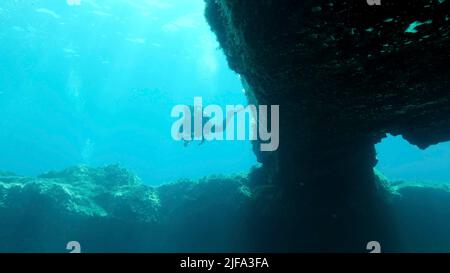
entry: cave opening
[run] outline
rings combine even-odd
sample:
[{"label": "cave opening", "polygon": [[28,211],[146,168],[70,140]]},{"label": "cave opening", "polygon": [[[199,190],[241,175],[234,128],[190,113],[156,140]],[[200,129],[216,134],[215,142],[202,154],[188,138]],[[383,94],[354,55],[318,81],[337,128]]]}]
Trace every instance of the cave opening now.
[{"label": "cave opening", "polygon": [[423,150],[411,144],[401,136],[389,135],[376,146],[378,163],[376,169],[385,175],[389,180],[399,182],[404,181],[429,184],[427,185],[450,183],[450,173],[447,168],[450,163],[450,142],[445,142],[431,146]]}]

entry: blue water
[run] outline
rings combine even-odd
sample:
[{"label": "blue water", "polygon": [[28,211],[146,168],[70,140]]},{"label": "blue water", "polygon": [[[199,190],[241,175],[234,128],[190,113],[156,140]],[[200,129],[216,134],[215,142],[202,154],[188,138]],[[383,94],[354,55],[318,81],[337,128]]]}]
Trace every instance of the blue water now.
[{"label": "blue water", "polygon": [[230,70],[214,36],[204,18],[204,0],[198,0],[38,0],[2,0],[0,7],[0,143],[0,168],[29,176],[50,170],[55,170],[78,164],[100,165],[118,163],[135,172],[148,184],[160,184],[183,178],[199,178],[207,175],[246,172],[256,163],[249,141],[209,142],[200,146],[194,143],[186,147],[172,139],[170,110],[176,104],[193,104],[194,96],[202,95],[204,104],[247,104],[238,75]]},{"label": "blue water", "polygon": [[377,150],[377,157],[379,161],[377,169],[384,173],[390,180],[399,180],[415,182],[421,182],[433,184],[436,183],[450,183],[450,142],[447,142],[431,146],[425,150],[421,150],[415,146],[410,144],[401,136],[389,136],[376,146]]}]

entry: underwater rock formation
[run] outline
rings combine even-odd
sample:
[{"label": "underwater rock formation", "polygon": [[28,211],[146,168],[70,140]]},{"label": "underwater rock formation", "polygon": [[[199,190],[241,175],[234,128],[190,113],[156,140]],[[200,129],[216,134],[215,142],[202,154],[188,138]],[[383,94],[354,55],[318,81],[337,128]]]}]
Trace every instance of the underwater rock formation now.
[{"label": "underwater rock formation", "polygon": [[[251,90],[251,95],[261,104],[280,104],[280,149],[275,153],[258,153],[259,161],[263,163],[266,175],[261,183],[281,185],[284,196],[279,198],[280,205],[290,206],[282,210],[273,209],[273,219],[267,218],[262,222],[268,225],[283,218],[286,223],[290,222],[292,227],[273,242],[268,242],[267,249],[277,241],[282,249],[300,249],[314,251],[359,251],[364,240],[382,240],[397,244],[392,228],[385,228],[393,222],[373,173],[376,160],[374,145],[389,133],[403,135],[407,140],[421,148],[450,139],[450,71],[447,66],[450,60],[450,12],[449,1],[412,0],[408,1],[382,1],[382,6],[371,6],[365,1],[321,1],[271,0],[263,1],[207,0],[206,17],[216,35],[232,69],[241,75]],[[306,230],[301,236],[296,230]],[[278,215],[282,211],[285,216]]]},{"label": "underwater rock formation", "polygon": [[102,168],[90,168],[86,166],[79,166],[59,172],[50,172],[34,178],[22,177],[7,173],[0,174],[0,252],[68,252],[65,248],[68,241],[80,241],[83,252],[163,252],[186,251],[194,252],[207,251],[230,251],[238,247],[242,248],[239,229],[243,225],[239,223],[243,205],[251,196],[245,185],[246,178],[211,178],[205,181],[193,182],[188,181],[156,187],[145,186],[136,176],[117,166],[110,166]]},{"label": "underwater rock formation", "polygon": [[[289,249],[283,241],[277,241],[285,233],[296,229],[298,234],[308,232],[304,226],[299,229],[298,219],[292,222],[273,211],[289,208],[285,203],[280,203],[281,188],[274,185],[256,185],[249,180],[257,178],[257,169],[248,177],[212,177],[195,182],[182,181],[157,187],[146,186],[135,176],[126,170],[117,166],[109,166],[102,168],[90,168],[86,166],[80,166],[57,172],[50,172],[35,178],[23,177],[8,173],[0,173],[0,252],[50,252],[67,253],[66,244],[70,241],[79,241],[83,252],[281,252],[305,250],[306,241],[301,245],[292,245]],[[382,242],[382,251],[421,251],[428,252],[439,251],[450,252],[450,210],[450,190],[446,187],[426,187],[420,184],[396,183],[394,187],[385,180],[380,180],[387,201],[387,207],[395,220],[398,244],[392,246]],[[261,221],[277,220],[270,225],[260,226]],[[366,251],[364,243],[359,251]],[[315,251],[314,247],[305,251]],[[263,236],[264,240],[257,241]]]}]

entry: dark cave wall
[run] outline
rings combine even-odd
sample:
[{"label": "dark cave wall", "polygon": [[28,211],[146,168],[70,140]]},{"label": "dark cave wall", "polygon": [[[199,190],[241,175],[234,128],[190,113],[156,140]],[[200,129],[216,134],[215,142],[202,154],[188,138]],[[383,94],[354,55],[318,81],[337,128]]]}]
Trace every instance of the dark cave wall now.
[{"label": "dark cave wall", "polygon": [[[318,142],[345,143],[361,138],[369,138],[372,143],[376,143],[387,133],[402,134],[411,142],[423,148],[450,139],[450,111],[449,107],[450,73],[448,66],[450,51],[448,45],[450,37],[449,2],[417,0],[409,1],[385,1],[381,7],[368,6],[365,1],[305,1],[285,0],[269,1],[207,0],[206,16],[226,55],[231,68],[243,76],[252,88],[259,103],[264,104],[277,104],[281,106],[283,123],[287,123],[285,133],[298,143],[314,141]],[[433,22],[417,27],[417,33],[404,32],[413,21]]]},{"label": "dark cave wall", "polygon": [[[319,1],[271,0],[263,1],[207,0],[206,16],[226,55],[231,68],[243,76],[252,88],[260,104],[280,104],[284,110],[283,118],[292,127],[301,128],[303,137],[298,142],[318,137],[321,143],[325,139],[348,141],[360,138],[372,138],[375,142],[389,132],[405,135],[412,143],[423,147],[450,139],[450,110],[447,106],[449,102],[450,72],[448,65],[450,54],[448,44],[450,37],[449,2],[423,0],[401,1],[385,1],[381,7],[368,6],[365,1]],[[413,21],[433,22],[419,26],[416,33],[404,32]]]},{"label": "dark cave wall", "polygon": [[[387,133],[402,134],[408,141],[422,148],[450,139],[450,71],[447,66],[450,60],[449,33],[449,2],[416,0],[410,1],[383,1],[381,8],[370,6],[364,1],[267,0],[263,1],[207,0],[206,16],[228,60],[230,67],[242,76],[251,89],[252,94],[260,104],[280,104],[280,148],[275,153],[261,153],[255,148],[259,160],[263,163],[265,174],[259,183],[280,186],[279,208],[273,208],[267,217],[261,216],[261,225],[270,227],[273,223],[280,222],[292,227],[279,234],[279,238],[267,243],[267,248],[276,244],[281,248],[327,251],[350,251],[358,249],[362,241],[379,239],[395,247],[396,228],[386,226],[394,223],[373,173],[377,158],[374,147]],[[417,28],[417,33],[404,32],[413,21],[433,21]],[[262,232],[261,238],[277,233]],[[297,230],[305,231],[302,237]]]}]

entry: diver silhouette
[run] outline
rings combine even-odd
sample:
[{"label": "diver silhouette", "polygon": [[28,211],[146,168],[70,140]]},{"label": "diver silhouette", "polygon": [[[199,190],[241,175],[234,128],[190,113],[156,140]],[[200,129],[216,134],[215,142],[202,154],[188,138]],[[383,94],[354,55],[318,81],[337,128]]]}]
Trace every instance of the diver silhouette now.
[{"label": "diver silhouette", "polygon": [[[202,110],[200,107],[196,107],[191,105],[189,107],[191,115],[192,115],[191,119],[197,115],[201,115],[202,117],[202,128],[208,122],[208,118],[207,118],[203,115]],[[194,140],[196,136],[199,137],[201,137],[202,132],[200,132],[200,135],[196,135],[195,132],[194,128],[191,128],[191,140],[188,140],[184,139],[184,147],[186,147],[188,146],[190,142]],[[206,139],[202,138],[201,142],[199,145],[199,146],[203,144],[205,140]],[[191,124],[192,124],[191,127],[195,126],[193,125],[193,121]]]},{"label": "diver silhouette", "polygon": [[[241,112],[245,110],[246,109],[240,109],[237,111],[231,112],[227,113],[227,114],[226,118],[222,121],[222,126],[218,127],[215,127],[215,133],[220,133],[225,131],[230,122],[230,121],[234,120],[234,114],[240,113]],[[202,126],[201,128],[204,128],[205,124],[209,121],[209,117],[205,117],[203,114],[202,109],[201,107],[197,107],[190,105],[189,107],[191,115],[191,119],[197,115],[195,114],[203,116],[202,117]],[[201,143],[200,141],[199,146],[203,144],[206,138],[202,137],[203,129],[202,130],[198,136],[193,128],[191,128],[191,136],[190,140],[184,139],[184,147],[187,147],[191,141],[195,140],[195,137],[201,138]],[[191,123],[191,127],[193,127],[195,123]],[[180,127],[180,134],[182,129]]]}]

